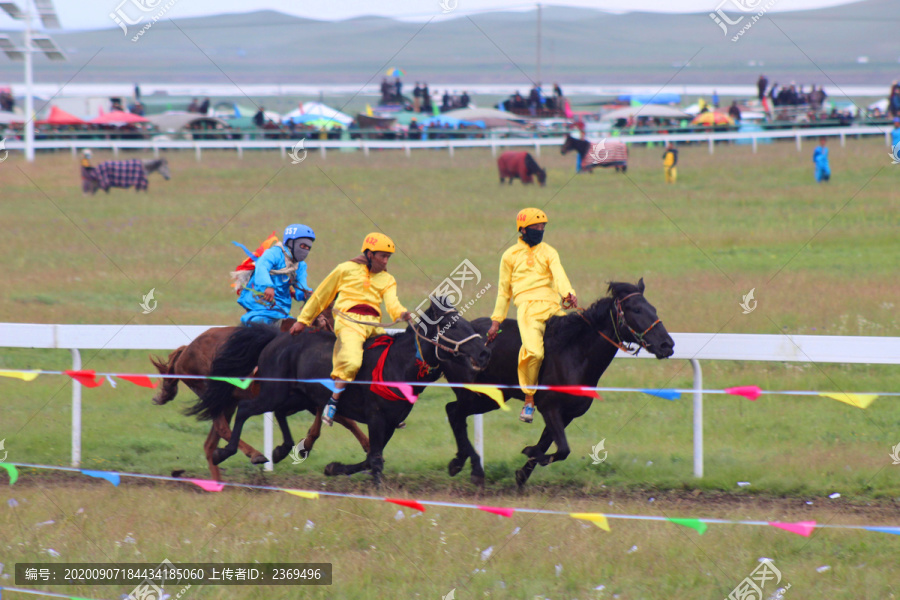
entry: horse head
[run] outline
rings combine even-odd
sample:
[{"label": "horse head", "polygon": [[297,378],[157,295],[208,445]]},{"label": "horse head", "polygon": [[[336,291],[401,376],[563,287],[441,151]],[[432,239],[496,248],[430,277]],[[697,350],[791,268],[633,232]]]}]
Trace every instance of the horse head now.
[{"label": "horse head", "polygon": [[542,187],[545,186],[546,182],[546,171],[545,169],[541,169],[535,172],[536,176],[539,183]]},{"label": "horse head", "polygon": [[574,139],[571,135],[567,133],[565,140],[562,146],[560,151],[562,155],[564,155],[571,150],[574,149]]},{"label": "horse head", "polygon": [[159,161],[158,172],[163,176],[165,180],[170,180],[171,176],[169,165],[166,158],[161,158]]},{"label": "horse head", "polygon": [[639,345],[660,359],[671,357],[674,353],[674,342],[661,321],[658,317],[655,307],[649,303],[643,294],[645,287],[642,277],[637,285],[621,282],[610,282],[608,290],[613,300],[615,314],[615,326],[618,334],[623,342]]},{"label": "horse head", "polygon": [[485,345],[483,337],[475,331],[471,324],[460,315],[448,298],[444,296],[438,297],[432,296],[430,305],[426,310],[418,312],[419,319],[415,330],[421,351],[426,362],[433,363],[432,357],[441,367],[450,381],[474,381],[475,375],[486,367],[490,359],[490,352]]}]

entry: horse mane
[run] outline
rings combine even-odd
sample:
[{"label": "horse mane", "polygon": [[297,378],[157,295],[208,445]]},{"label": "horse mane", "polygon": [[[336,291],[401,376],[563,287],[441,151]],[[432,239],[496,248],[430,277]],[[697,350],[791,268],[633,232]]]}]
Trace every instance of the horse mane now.
[{"label": "horse mane", "polygon": [[594,334],[600,327],[600,323],[608,314],[616,298],[638,291],[637,287],[633,284],[625,282],[609,282],[606,296],[600,298],[583,311],[569,313],[563,316],[555,316],[548,319],[545,337],[545,352],[560,352],[571,346],[578,337],[587,332]]}]

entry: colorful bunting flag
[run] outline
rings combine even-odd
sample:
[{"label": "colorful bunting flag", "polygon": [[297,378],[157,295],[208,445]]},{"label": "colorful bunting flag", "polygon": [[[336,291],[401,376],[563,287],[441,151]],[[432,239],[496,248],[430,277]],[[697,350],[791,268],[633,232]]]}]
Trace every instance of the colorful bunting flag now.
[{"label": "colorful bunting flag", "polygon": [[608,532],[611,532],[607,518],[604,514],[598,513],[570,513],[570,516],[574,518],[589,521],[593,523],[598,527]]},{"label": "colorful bunting flag", "polygon": [[793,523],[789,522],[769,522],[769,525],[778,528],[806,537],[810,536],[816,525],[816,521],[802,521]]},{"label": "colorful bunting flag", "polygon": [[498,404],[502,410],[509,411],[510,409],[505,402],[502,393],[498,387],[487,385],[483,385],[467,384],[462,387],[468,390],[488,396]]},{"label": "colorful bunting flag", "polygon": [[874,394],[837,393],[820,393],[819,396],[833,399],[865,410],[878,396]]},{"label": "colorful bunting flag", "polygon": [[549,386],[549,390],[571,395],[591,397],[602,400],[602,399],[598,392],[593,388],[582,386],[554,386]]},{"label": "colorful bunting flag", "polygon": [[188,479],[188,481],[196,485],[202,489],[208,492],[220,492],[225,487],[224,484],[216,481],[208,480],[192,479]]},{"label": "colorful bunting flag", "polygon": [[865,529],[870,531],[877,532],[886,533],[896,535],[900,535],[900,527],[865,527]]},{"label": "colorful bunting flag", "polygon": [[116,486],[120,485],[120,475],[115,472],[100,471],[86,470],[82,469],[81,473],[88,476],[104,479]]},{"label": "colorful bunting flag", "polygon": [[319,494],[316,492],[310,492],[301,490],[289,489],[283,489],[284,492],[300,497],[313,500],[319,498]]},{"label": "colorful bunting flag", "polygon": [[415,403],[418,397],[414,394],[412,386],[407,384],[398,383],[396,384],[391,384],[392,387],[396,387],[412,405]]},{"label": "colorful bunting flag", "polygon": [[130,382],[136,385],[149,388],[154,389],[158,387],[158,383],[153,383],[149,377],[145,375],[132,375],[118,374],[114,376],[119,378]]},{"label": "colorful bunting flag", "polygon": [[762,391],[758,386],[738,386],[738,387],[725,388],[725,392],[729,394],[743,396],[752,401],[756,400],[761,395]]},{"label": "colorful bunting flag", "polygon": [[337,389],[332,379],[314,379],[309,381],[319,383],[328,388],[333,394]]},{"label": "colorful bunting flag", "polygon": [[398,499],[390,498],[385,498],[385,502],[390,502],[395,504],[410,508],[423,512],[425,512],[425,508],[422,504],[417,501],[413,500]]},{"label": "colorful bunting flag", "polygon": [[11,464],[7,463],[0,462],[0,468],[4,469],[8,472],[10,481],[9,484],[11,486],[17,481],[18,477],[18,472],[15,466]]},{"label": "colorful bunting flag", "polygon": [[63,372],[68,375],[86,387],[93,388],[98,387],[103,384],[103,379],[97,379],[95,371],[91,370],[67,370]]},{"label": "colorful bunting flag", "polygon": [[694,529],[701,535],[708,529],[708,525],[696,518],[669,518],[669,521],[686,527]]},{"label": "colorful bunting flag", "polygon": [[245,379],[230,377],[209,377],[209,379],[229,383],[243,390],[248,389],[252,383],[252,379],[249,378]]},{"label": "colorful bunting flag", "polygon": [[647,394],[669,400],[676,400],[680,399],[681,395],[678,391],[671,389],[643,389],[639,391]]},{"label": "colorful bunting flag", "polygon": [[40,370],[26,371],[10,371],[0,371],[0,376],[19,379],[28,382],[33,381],[41,372]]},{"label": "colorful bunting flag", "polygon": [[513,516],[515,509],[510,508],[506,508],[485,506],[478,506],[479,509],[487,512],[510,518]]}]

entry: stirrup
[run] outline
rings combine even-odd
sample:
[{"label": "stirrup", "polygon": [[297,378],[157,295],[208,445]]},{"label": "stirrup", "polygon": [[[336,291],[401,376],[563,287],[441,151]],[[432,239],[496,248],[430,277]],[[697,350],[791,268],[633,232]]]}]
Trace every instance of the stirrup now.
[{"label": "stirrup", "polygon": [[520,421],[531,424],[533,421],[533,416],[536,408],[532,405],[526,404],[523,407],[519,417]]},{"label": "stirrup", "polygon": [[332,396],[326,404],[323,411],[322,417],[322,421],[330,427],[333,426],[333,422],[336,415],[337,402]]}]

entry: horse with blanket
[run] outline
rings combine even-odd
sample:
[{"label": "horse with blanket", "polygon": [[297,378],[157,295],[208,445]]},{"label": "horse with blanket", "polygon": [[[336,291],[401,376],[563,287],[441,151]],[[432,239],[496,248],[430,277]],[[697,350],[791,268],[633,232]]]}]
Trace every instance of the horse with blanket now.
[{"label": "horse with blanket", "polygon": [[498,160],[498,167],[501,185],[508,177],[510,186],[516,178],[520,179],[523,184],[531,184],[533,181],[532,175],[536,177],[540,185],[544,186],[546,182],[546,171],[540,167],[534,159],[528,152],[520,151],[508,151],[501,154]]},{"label": "horse with blanket", "polygon": [[133,159],[120,161],[109,161],[99,164],[96,168],[82,165],[81,172],[83,193],[95,194],[99,188],[108,193],[111,187],[129,188],[134,187],[136,191],[147,191],[149,186],[148,174],[158,172],[165,180],[169,180],[171,176],[168,163],[166,158],[150,160]]},{"label": "horse with blanket", "polygon": [[576,172],[586,171],[591,173],[594,167],[614,167],[617,172],[626,173],[628,156],[627,144],[621,141],[605,138],[595,143],[575,138],[568,133],[561,149],[561,154],[564,155],[573,150],[578,153],[578,161],[576,165]]}]

